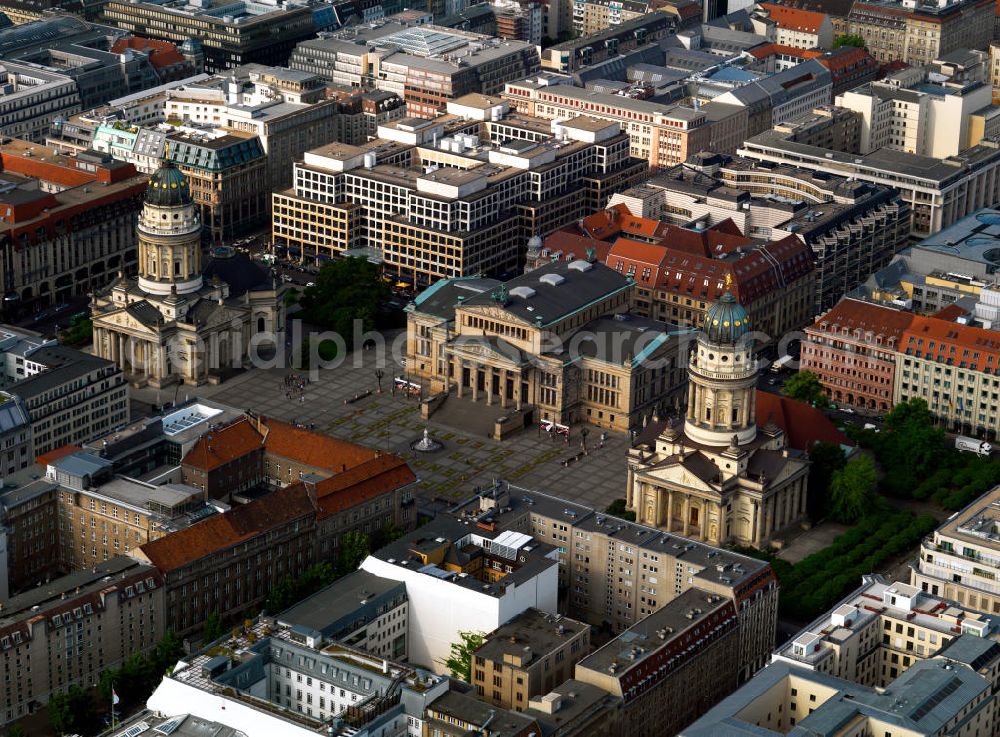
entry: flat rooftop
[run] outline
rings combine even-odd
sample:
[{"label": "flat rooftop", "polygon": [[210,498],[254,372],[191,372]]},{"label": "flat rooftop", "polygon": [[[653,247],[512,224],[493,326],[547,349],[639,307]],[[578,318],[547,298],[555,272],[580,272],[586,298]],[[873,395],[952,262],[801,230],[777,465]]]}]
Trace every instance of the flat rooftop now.
[{"label": "flat rooftop", "polygon": [[488,635],[488,639],[474,652],[475,656],[502,663],[505,655],[520,657],[527,655],[525,667],[559,648],[585,631],[590,629],[590,625],[556,614],[549,614],[533,608],[526,610],[510,621]]}]

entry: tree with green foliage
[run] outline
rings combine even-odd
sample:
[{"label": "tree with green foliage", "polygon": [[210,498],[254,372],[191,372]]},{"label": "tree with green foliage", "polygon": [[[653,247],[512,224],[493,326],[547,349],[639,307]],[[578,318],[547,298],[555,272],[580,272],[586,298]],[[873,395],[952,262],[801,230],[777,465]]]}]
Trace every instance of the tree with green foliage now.
[{"label": "tree with green foliage", "polygon": [[206,644],[214,641],[225,635],[225,629],[220,615],[216,612],[212,612],[206,618],[203,626],[202,639]]},{"label": "tree with green foliage", "polygon": [[874,463],[869,455],[859,454],[840,469],[833,472],[830,483],[829,500],[831,516],[839,522],[850,524],[879,509],[880,498],[875,494],[877,475]]},{"label": "tree with green foliage", "polygon": [[337,562],[337,570],[340,575],[344,575],[355,570],[367,556],[370,550],[368,536],[358,530],[352,530],[345,534],[341,542],[340,551]]},{"label": "tree with green foliage", "polygon": [[343,337],[349,348],[353,340],[355,320],[360,321],[362,332],[377,329],[381,307],[391,296],[390,286],[382,279],[379,266],[361,257],[345,257],[328,262],[321,268],[314,285],[305,289],[300,299],[306,320],[324,328],[334,331]]},{"label": "tree with green foliage", "polygon": [[297,577],[286,576],[272,588],[265,602],[264,609],[267,614],[277,614],[333,582],[337,576],[333,566],[328,563],[320,563],[310,567]]},{"label": "tree with green foliage", "polygon": [[810,517],[815,520],[820,518],[828,512],[828,497],[831,481],[834,473],[844,468],[846,461],[844,451],[839,444],[819,440],[809,451],[810,466],[807,491],[807,506]]},{"label": "tree with green foliage", "polygon": [[60,344],[75,347],[83,346],[92,342],[93,338],[93,322],[89,319],[82,319],[76,324],[61,332],[58,339]]},{"label": "tree with green foliage", "polygon": [[833,46],[834,49],[840,48],[846,46],[850,46],[860,48],[866,48],[867,45],[864,37],[858,34],[841,34],[834,39]]},{"label": "tree with green foliage", "polygon": [[440,661],[449,670],[451,677],[461,680],[467,683],[471,681],[471,666],[473,653],[482,645],[485,639],[485,633],[469,631],[459,631],[459,641],[450,644],[450,656]]},{"label": "tree with green foliage", "polygon": [[634,511],[626,510],[627,503],[625,499],[621,498],[615,500],[607,507],[606,512],[611,515],[630,521],[636,521],[636,515]]},{"label": "tree with green foliage", "polygon": [[375,551],[394,541],[403,535],[404,531],[394,522],[389,522],[381,528],[373,535],[370,546],[371,551]]},{"label": "tree with green foliage", "polygon": [[935,472],[946,457],[943,429],[934,425],[934,419],[925,400],[917,398],[896,405],[886,416],[883,430],[874,437],[874,449],[884,473],[880,486],[883,492],[894,496],[909,497],[920,483]]},{"label": "tree with green foliage", "polygon": [[8,729],[6,733],[6,737],[27,737],[24,727],[19,724],[14,724]]},{"label": "tree with green foliage", "polygon": [[77,685],[73,685],[65,692],[56,692],[51,695],[47,708],[49,723],[53,731],[59,734],[82,733],[93,730],[96,720],[94,705],[89,693]]},{"label": "tree with green foliage", "polygon": [[809,371],[800,371],[788,378],[783,387],[783,393],[791,399],[808,403],[821,408],[829,407],[829,402],[818,376],[814,373]]}]

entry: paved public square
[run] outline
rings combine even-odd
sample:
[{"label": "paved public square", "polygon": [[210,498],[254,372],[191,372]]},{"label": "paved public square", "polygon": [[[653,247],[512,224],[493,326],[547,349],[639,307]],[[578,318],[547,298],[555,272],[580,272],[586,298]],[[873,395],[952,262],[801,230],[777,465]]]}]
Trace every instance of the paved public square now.
[{"label": "paved public square", "polygon": [[[615,499],[625,497],[627,435],[609,432],[603,447],[599,447],[603,429],[591,427],[587,442],[590,454],[564,468],[563,461],[581,450],[580,426],[573,427],[569,445],[531,427],[502,442],[430,420],[421,420],[418,400],[391,393],[392,377],[402,371],[396,366],[385,366],[381,395],[377,391],[375,351],[361,352],[362,366],[354,366],[356,354],[350,355],[343,366],[319,371],[298,397],[286,398],[285,375],[306,373],[289,369],[253,369],[242,373],[217,386],[179,387],[177,401],[200,396],[283,420],[315,425],[318,431],[372,447],[378,447],[406,457],[417,474],[423,497],[451,501],[467,498],[476,486],[490,485],[494,479],[504,479],[526,488],[547,492],[603,510]],[[497,408],[450,397],[447,415],[493,411]],[[141,402],[170,402],[175,390],[133,389],[133,397]],[[445,447],[430,454],[412,451],[410,445],[422,436],[424,428]],[[371,395],[348,404],[344,401],[371,390]],[[469,405],[455,412],[455,402]]]}]

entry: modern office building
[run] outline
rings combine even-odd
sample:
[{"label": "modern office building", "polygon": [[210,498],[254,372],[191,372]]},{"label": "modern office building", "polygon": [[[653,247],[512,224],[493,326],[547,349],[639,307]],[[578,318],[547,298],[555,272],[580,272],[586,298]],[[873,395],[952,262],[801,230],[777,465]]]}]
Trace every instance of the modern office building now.
[{"label": "modern office building", "polygon": [[455,401],[479,401],[525,412],[525,423],[547,421],[568,425],[583,422],[624,431],[643,426],[649,418],[673,404],[683,383],[684,346],[694,330],[627,314],[635,301],[635,284],[630,277],[591,260],[554,261],[506,282],[475,278],[440,281],[420,294],[408,309],[407,340],[407,374],[426,383],[430,393],[455,391]]},{"label": "modern office building", "polygon": [[54,579],[5,601],[0,616],[0,659],[6,666],[5,696],[0,711],[0,724],[5,724],[43,709],[53,694],[65,692],[70,686],[91,687],[105,670],[120,667],[130,656],[148,653],[161,639],[165,631],[166,612],[162,578],[157,570],[124,557],[116,557],[91,569],[78,571]]},{"label": "modern office building", "polygon": [[527,710],[532,699],[547,694],[572,676],[576,664],[590,653],[590,625],[569,618],[529,608],[487,635],[483,643],[473,651],[471,661],[471,684],[482,701],[507,709],[522,712]]},{"label": "modern office building", "polygon": [[510,113],[505,101],[476,94],[447,103],[448,114],[429,121],[405,119],[379,128],[378,139],[362,146],[335,144],[310,151],[294,168],[294,188],[273,195],[273,241],[301,260],[322,261],[344,253],[380,260],[386,274],[421,288],[441,278],[510,273],[520,265],[526,240],[537,234],[543,235],[605,205],[611,194],[638,181],[646,167],[628,155],[628,141],[615,124],[577,115],[555,126],[535,118]]},{"label": "modern office building", "polygon": [[1000,487],[995,487],[946,521],[921,543],[918,559],[912,564],[910,584],[928,594],[955,601],[963,607],[990,615],[1000,614],[1000,589],[996,584],[1000,560],[1000,537],[996,534],[997,522],[1000,518]]},{"label": "modern office building", "polygon": [[695,153],[708,150],[733,153],[747,135],[749,109],[745,106],[714,101],[697,107],[676,103],[663,103],[627,97],[573,86],[567,83],[568,78],[540,75],[536,78],[508,83],[504,96],[512,108],[522,113],[547,120],[558,121],[584,115],[619,124],[630,141],[630,155],[646,161],[651,168],[662,168],[682,163]]},{"label": "modern office building", "polygon": [[141,2],[112,0],[101,3],[100,21],[140,36],[169,41],[182,45],[186,42],[200,45],[206,72],[220,72],[250,63],[277,65],[285,64],[297,43],[315,36],[318,32],[332,30],[337,22],[332,6],[306,0],[281,3],[270,1],[234,4],[222,1],[192,5],[176,0]]},{"label": "modern office building", "polygon": [[381,578],[360,569],[348,573],[329,586],[306,598],[276,616],[277,623],[299,632],[315,632],[323,642],[335,641],[376,656],[399,661],[408,658],[408,601],[405,584],[398,580]]},{"label": "modern office building", "polygon": [[745,141],[739,151],[739,155],[757,161],[791,165],[799,168],[830,175],[850,177],[860,181],[896,188],[909,207],[911,215],[910,237],[917,239],[936,233],[969,214],[994,203],[1000,182],[1000,144],[986,138],[978,145],[942,160],[885,148],[866,154],[820,142],[814,137],[817,125],[828,129],[829,120],[818,121],[811,115],[798,121],[791,121]]},{"label": "modern office building", "polygon": [[[262,182],[267,192],[291,185],[292,173],[289,164],[309,149],[342,139],[341,102],[334,96],[327,97],[325,81],[320,76],[283,67],[258,64],[242,64],[228,73],[166,89],[163,114],[165,122],[208,126],[242,138],[256,135],[266,155],[266,175]],[[176,165],[192,165],[196,161],[187,157],[174,159]],[[238,149],[234,152],[245,157],[246,151]],[[228,198],[237,198],[238,190]]]},{"label": "modern office building", "polygon": [[[861,115],[861,139],[859,153],[866,154],[884,148],[936,158],[947,158],[977,144],[985,137],[992,137],[1000,133],[1000,110],[993,110],[991,87],[978,80],[958,82],[930,81],[931,71],[908,68],[891,75],[883,80],[849,90],[836,98],[837,106],[856,111]],[[977,116],[983,120],[978,129],[973,121]]]},{"label": "modern office building", "polygon": [[891,582],[878,575],[865,576],[862,585],[828,612],[823,614],[775,652],[772,662],[784,662],[873,688],[886,688],[910,667],[936,655],[962,636],[979,637],[995,645],[1000,635],[994,618],[937,596],[905,583]]},{"label": "modern office building", "polygon": [[409,116],[432,118],[444,111],[447,102],[474,93],[498,96],[506,82],[522,79],[539,71],[537,48],[526,41],[511,41],[433,25],[408,25],[388,20],[362,26],[350,27],[323,37],[302,42],[296,48],[289,63],[291,68],[322,77],[338,85],[380,90],[396,94],[406,101]]},{"label": "modern office building", "polygon": [[830,400],[841,406],[850,407],[860,412],[884,416],[894,405],[896,357],[901,335],[911,325],[913,314],[896,307],[845,297],[829,310],[817,317],[813,324],[805,328],[806,337],[801,346],[799,370],[811,372],[817,376]]},{"label": "modern office building", "polygon": [[624,632],[692,589],[702,595],[717,594],[732,602],[738,617],[739,639],[729,647],[730,656],[735,655],[739,681],[745,680],[767,663],[774,645],[779,586],[770,565],[762,561],[648,526],[627,521],[559,497],[499,481],[491,488],[482,490],[450,511],[459,519],[492,531],[512,531],[531,535],[541,543],[558,546],[559,574],[559,596],[570,616],[617,633]]}]

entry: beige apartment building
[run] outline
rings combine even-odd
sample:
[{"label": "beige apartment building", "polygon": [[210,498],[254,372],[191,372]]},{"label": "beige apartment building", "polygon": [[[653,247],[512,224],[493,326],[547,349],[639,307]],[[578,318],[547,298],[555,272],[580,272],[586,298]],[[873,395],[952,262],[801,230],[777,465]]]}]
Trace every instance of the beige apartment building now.
[{"label": "beige apartment building", "polygon": [[936,5],[889,1],[883,2],[855,2],[848,15],[847,33],[863,36],[867,49],[880,63],[901,60],[913,66],[928,64],[958,49],[985,49],[992,38],[996,3],[986,0],[959,0],[955,2],[943,2]]},{"label": "beige apartment building", "polygon": [[66,570],[88,568],[119,555],[125,555],[144,544],[169,534],[214,511],[205,505],[203,491],[194,487],[177,484],[156,485],[112,474],[112,463],[87,452],[77,452],[52,461],[46,469],[46,479],[58,485],[59,542],[61,563]]},{"label": "beige apartment building", "polygon": [[525,711],[534,697],[548,694],[573,675],[575,664],[590,653],[590,625],[565,617],[531,608],[525,611],[487,636],[485,642],[472,654],[471,681],[480,699],[496,706],[517,711]]},{"label": "beige apartment building", "polygon": [[1000,485],[975,501],[943,524],[921,543],[918,560],[911,569],[911,584],[932,595],[954,600],[963,607],[992,615],[1000,614],[1000,536],[997,531],[1000,520]]},{"label": "beige apartment building", "polygon": [[1000,342],[995,331],[928,316],[916,315],[896,343],[893,403],[897,404],[915,398],[923,398],[935,416],[952,431],[994,439],[1000,434],[1000,406],[996,398],[1000,385]]},{"label": "beige apartment building", "polygon": [[162,639],[165,629],[165,613],[162,577],[155,568],[137,563],[125,557],[116,557],[95,567],[74,572],[5,601],[0,616],[0,660],[5,676],[0,704],[0,725],[41,710],[55,692],[63,692],[73,685],[89,688],[99,680],[102,671],[118,667],[132,655],[149,652]]},{"label": "beige apartment building", "polygon": [[693,330],[627,314],[634,303],[634,281],[601,264],[579,258],[571,262],[555,261],[506,282],[479,278],[443,280],[421,293],[407,309],[407,372],[431,393],[452,392],[458,399],[517,409],[534,408],[534,422],[547,421],[569,425],[581,422],[623,431],[638,427],[673,402],[683,382],[681,339]]},{"label": "beige apartment building", "polygon": [[623,700],[617,733],[625,737],[646,737],[650,735],[675,735],[685,726],[702,715],[713,705],[736,689],[740,683],[739,661],[732,656],[741,638],[739,616],[732,600],[722,595],[689,589],[625,631],[576,665],[576,680],[597,686]]},{"label": "beige apartment building", "polygon": [[[511,530],[532,535],[536,540],[559,548],[559,596],[569,615],[620,634],[687,592],[696,592],[700,596],[718,595],[735,606],[739,636],[727,650],[729,659],[735,658],[739,682],[746,679],[768,662],[773,647],[777,617],[778,584],[770,564],[720,548],[607,515],[559,497],[498,481],[493,488],[479,493],[454,510],[459,518],[493,530]],[[707,607],[688,604],[705,612]]]},{"label": "beige apartment building", "polygon": [[561,120],[580,115],[589,115],[618,123],[629,138],[631,156],[647,161],[652,168],[663,168],[682,163],[700,151],[735,152],[748,133],[749,107],[713,102],[701,106],[697,109],[678,104],[666,104],[634,99],[558,83],[554,78],[542,76],[508,84],[503,97],[519,112],[548,120]]},{"label": "beige apartment building", "polygon": [[877,575],[865,577],[863,585],[838,604],[836,608],[817,619],[774,654],[772,662],[786,662],[870,687],[886,688],[911,666],[935,655],[962,634],[997,641],[998,633],[990,617],[929,593],[907,583],[893,583]]}]

